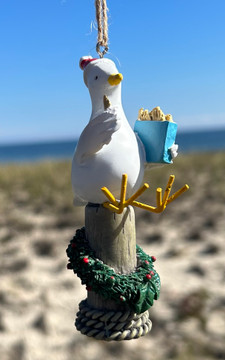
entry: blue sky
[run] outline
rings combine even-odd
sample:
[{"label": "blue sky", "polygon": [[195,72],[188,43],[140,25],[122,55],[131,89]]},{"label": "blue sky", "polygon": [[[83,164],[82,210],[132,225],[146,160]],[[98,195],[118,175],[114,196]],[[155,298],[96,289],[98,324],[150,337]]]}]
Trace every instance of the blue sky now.
[{"label": "blue sky", "polygon": [[[167,113],[171,113],[178,124],[179,131],[196,129],[225,127],[225,19],[225,0],[141,0],[137,1],[125,0],[108,0],[109,16],[109,31],[110,49],[108,57],[115,61],[119,71],[123,74],[122,97],[124,109],[129,121],[133,125],[140,107],[149,108],[159,106]],[[28,142],[52,139],[72,139],[77,137],[89,120],[91,109],[89,94],[83,82],[82,72],[78,65],[80,57],[86,55],[96,56],[95,48],[97,35],[95,27],[95,13],[94,0],[0,0],[0,143]]]}]

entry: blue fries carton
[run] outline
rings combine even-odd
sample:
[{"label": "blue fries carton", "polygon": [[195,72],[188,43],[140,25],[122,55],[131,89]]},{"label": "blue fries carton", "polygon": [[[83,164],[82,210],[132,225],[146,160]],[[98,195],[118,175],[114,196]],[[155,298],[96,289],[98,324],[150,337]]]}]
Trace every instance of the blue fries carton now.
[{"label": "blue fries carton", "polygon": [[173,122],[169,121],[162,121],[136,120],[134,128],[134,132],[137,133],[143,144],[145,148],[146,156],[146,161],[150,163],[171,163],[172,161],[171,155],[169,149],[173,145],[175,141],[177,130],[177,124]]}]

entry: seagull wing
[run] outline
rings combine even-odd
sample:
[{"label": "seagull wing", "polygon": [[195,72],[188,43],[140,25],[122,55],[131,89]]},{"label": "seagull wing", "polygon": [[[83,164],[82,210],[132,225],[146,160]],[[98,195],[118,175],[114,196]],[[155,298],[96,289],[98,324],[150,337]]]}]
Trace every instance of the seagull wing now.
[{"label": "seagull wing", "polygon": [[81,135],[76,149],[75,156],[76,160],[81,164],[85,164],[86,160],[88,159],[102,149],[103,146],[109,144],[111,140],[113,133],[119,129],[120,125],[120,120],[116,112],[112,110],[108,110],[99,115],[88,123],[88,124],[83,131]]}]

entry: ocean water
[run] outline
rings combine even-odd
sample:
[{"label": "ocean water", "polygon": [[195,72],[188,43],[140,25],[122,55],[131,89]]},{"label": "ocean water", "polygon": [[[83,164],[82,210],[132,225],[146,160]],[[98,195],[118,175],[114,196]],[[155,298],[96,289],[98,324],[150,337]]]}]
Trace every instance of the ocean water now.
[{"label": "ocean water", "polygon": [[[27,144],[9,145],[0,145],[0,163],[25,162],[31,162],[45,160],[55,160],[64,159],[71,160],[78,140],[69,140],[67,141],[47,142]],[[178,132],[176,139],[176,142],[179,146],[179,153],[214,151],[225,150],[225,129],[219,129],[221,130],[186,132]]]},{"label": "ocean water", "polygon": [[73,155],[77,143],[77,139],[73,141],[63,141],[31,143],[24,144],[6,145],[0,146],[0,162],[4,163],[19,162],[28,162],[39,161],[43,160],[72,159]]}]

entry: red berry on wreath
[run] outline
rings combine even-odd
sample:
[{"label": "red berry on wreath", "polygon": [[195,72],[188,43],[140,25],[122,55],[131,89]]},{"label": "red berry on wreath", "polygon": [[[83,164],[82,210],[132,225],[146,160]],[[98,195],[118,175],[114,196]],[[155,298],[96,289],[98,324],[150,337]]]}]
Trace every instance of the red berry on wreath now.
[{"label": "red berry on wreath", "polygon": [[89,260],[86,256],[84,259],[83,257],[83,262],[87,264],[89,263]]},{"label": "red berry on wreath", "polygon": [[148,266],[149,262],[149,261],[145,260],[145,262]]},{"label": "red berry on wreath", "polygon": [[77,244],[76,246],[76,243],[72,243],[71,247],[72,245],[72,248],[76,248]]},{"label": "red berry on wreath", "polygon": [[156,257],[155,256],[151,256],[152,261],[155,262],[156,261]]},{"label": "red berry on wreath", "polygon": [[123,302],[127,300],[126,299],[124,296],[120,296],[120,300]]},{"label": "red berry on wreath", "polygon": [[151,275],[150,274],[146,274],[146,277],[149,281],[151,279]]}]

